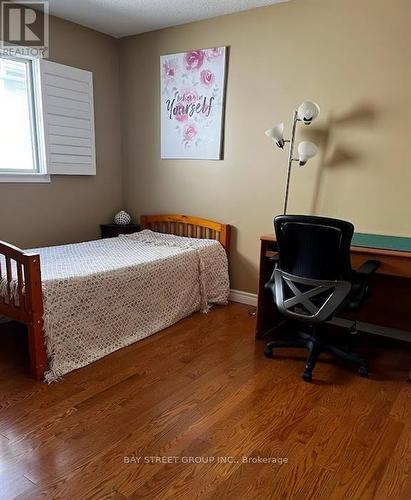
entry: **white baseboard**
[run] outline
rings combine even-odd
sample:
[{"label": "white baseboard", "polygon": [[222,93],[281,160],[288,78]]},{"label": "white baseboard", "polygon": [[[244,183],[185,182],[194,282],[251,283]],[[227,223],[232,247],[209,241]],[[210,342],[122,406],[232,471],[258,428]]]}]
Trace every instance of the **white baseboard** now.
[{"label": "white baseboard", "polygon": [[257,306],[257,294],[255,294],[238,290],[232,290],[234,289],[230,290],[229,301],[245,304],[252,306]]}]

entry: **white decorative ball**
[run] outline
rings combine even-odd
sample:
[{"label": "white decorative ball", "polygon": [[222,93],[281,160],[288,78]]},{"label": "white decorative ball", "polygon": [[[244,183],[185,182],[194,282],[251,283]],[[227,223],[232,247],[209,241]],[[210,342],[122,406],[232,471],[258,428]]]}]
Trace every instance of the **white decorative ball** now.
[{"label": "white decorative ball", "polygon": [[130,224],[131,220],[131,216],[126,212],[123,210],[119,211],[114,217],[114,223],[120,225],[126,225]]}]

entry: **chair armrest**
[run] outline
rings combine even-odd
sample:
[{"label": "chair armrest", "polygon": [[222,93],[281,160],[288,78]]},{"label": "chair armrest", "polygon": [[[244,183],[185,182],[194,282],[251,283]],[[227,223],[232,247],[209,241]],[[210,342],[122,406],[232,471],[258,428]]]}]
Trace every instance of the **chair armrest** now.
[{"label": "chair armrest", "polygon": [[353,285],[352,290],[350,295],[349,308],[354,311],[358,311],[367,297],[370,295],[370,292],[368,283],[369,279],[377,270],[380,266],[380,261],[374,260],[368,260],[357,269],[358,270],[353,271]]},{"label": "chair armrest", "polygon": [[[275,281],[274,276],[274,271],[271,276],[269,281],[265,283],[264,288],[267,291],[271,291],[275,296],[275,284],[274,286]],[[278,253],[274,255],[269,257],[269,259],[270,263],[274,265],[274,270],[277,269],[280,260],[279,255]]]},{"label": "chair armrest", "polygon": [[362,277],[367,277],[373,274],[377,271],[380,266],[380,261],[376,260],[368,260],[363,264],[356,270],[355,271],[356,274],[361,276]]},{"label": "chair armrest", "polygon": [[270,262],[277,264],[279,263],[280,259],[279,254],[275,254],[277,255],[274,255],[270,257],[269,258]]}]

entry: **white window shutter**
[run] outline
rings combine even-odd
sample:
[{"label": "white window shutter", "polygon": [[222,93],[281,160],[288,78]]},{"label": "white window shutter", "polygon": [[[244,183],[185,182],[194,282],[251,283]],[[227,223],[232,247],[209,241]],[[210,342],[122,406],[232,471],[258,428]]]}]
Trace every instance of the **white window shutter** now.
[{"label": "white window shutter", "polygon": [[47,169],[47,174],[80,175],[96,175],[96,165],[94,115],[93,88],[92,72],[91,72],[41,59],[40,64],[41,94],[43,113],[44,138]]}]

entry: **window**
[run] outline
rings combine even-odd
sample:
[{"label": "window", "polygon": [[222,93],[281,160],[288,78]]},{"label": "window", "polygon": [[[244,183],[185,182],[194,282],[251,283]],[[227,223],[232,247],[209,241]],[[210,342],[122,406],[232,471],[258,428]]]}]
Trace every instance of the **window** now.
[{"label": "window", "polygon": [[33,82],[33,69],[31,60],[0,57],[0,174],[29,174],[40,173],[38,138]]},{"label": "window", "polygon": [[43,59],[30,59],[4,56],[0,52],[0,182],[49,182],[51,175],[96,175],[93,83],[92,72],[63,65]]}]

